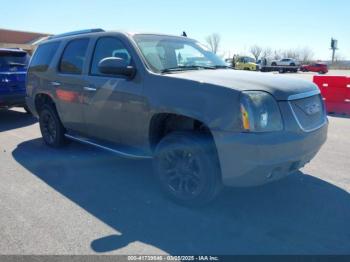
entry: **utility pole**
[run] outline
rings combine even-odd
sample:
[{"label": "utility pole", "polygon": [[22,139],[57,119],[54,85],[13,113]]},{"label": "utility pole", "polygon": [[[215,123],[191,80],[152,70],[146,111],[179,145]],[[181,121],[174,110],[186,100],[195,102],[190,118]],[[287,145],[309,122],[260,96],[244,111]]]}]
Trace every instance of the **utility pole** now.
[{"label": "utility pole", "polygon": [[338,40],[331,38],[331,42],[332,58],[332,64],[334,64],[335,54],[335,52],[338,48]]}]

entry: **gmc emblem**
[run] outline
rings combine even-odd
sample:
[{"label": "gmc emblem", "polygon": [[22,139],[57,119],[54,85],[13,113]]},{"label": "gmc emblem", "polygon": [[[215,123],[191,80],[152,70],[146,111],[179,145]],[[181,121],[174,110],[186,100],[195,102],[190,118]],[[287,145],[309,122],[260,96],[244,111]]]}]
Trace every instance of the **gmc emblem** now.
[{"label": "gmc emblem", "polygon": [[317,113],[319,112],[321,108],[319,103],[309,103],[311,104],[307,104],[305,107],[305,111],[308,115],[312,115]]}]

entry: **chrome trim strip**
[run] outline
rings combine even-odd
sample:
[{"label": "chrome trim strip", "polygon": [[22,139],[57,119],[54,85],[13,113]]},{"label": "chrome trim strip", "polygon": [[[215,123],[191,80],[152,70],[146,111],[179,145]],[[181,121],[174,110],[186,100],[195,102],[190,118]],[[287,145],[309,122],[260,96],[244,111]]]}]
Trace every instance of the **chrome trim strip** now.
[{"label": "chrome trim strip", "polygon": [[110,148],[90,141],[67,134],[65,134],[65,137],[82,143],[94,146],[101,149],[109,151],[128,158],[146,159],[150,159],[152,158],[151,156],[137,155],[127,153]]},{"label": "chrome trim strip", "polygon": [[328,120],[325,112],[325,108],[324,105],[322,106],[324,119],[324,122],[317,126],[313,128],[309,129],[305,129],[301,124],[294,110],[290,101],[288,101],[288,104],[294,117],[294,118],[296,121],[301,130],[305,132],[311,132],[316,130],[320,128],[326,124],[327,124]]},{"label": "chrome trim strip", "polygon": [[27,72],[19,71],[7,71],[6,72],[2,72],[0,73],[1,75],[5,75],[20,74],[27,74]]},{"label": "chrome trim strip", "polygon": [[317,90],[314,90],[307,92],[297,94],[293,95],[290,95],[287,100],[295,100],[305,98],[319,94],[320,94],[320,90],[319,89],[315,89]]}]

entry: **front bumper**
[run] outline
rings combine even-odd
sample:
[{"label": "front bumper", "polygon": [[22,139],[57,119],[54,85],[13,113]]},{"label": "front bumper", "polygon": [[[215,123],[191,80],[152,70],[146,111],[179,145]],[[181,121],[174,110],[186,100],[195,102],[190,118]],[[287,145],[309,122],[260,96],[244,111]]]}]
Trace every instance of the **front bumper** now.
[{"label": "front bumper", "polygon": [[288,131],[265,133],[245,133],[213,132],[213,134],[217,149],[221,168],[223,184],[229,186],[235,186],[239,187],[260,185],[280,179],[296,171],[301,168],[315,156],[327,138],[328,121],[323,126],[316,130],[311,132],[292,132]]}]

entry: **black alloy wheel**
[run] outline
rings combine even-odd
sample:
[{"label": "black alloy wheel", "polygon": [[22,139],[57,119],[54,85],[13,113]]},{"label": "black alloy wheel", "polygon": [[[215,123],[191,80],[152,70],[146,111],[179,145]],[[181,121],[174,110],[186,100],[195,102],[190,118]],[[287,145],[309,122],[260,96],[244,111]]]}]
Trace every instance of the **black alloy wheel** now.
[{"label": "black alloy wheel", "polygon": [[161,186],[166,195],[177,202],[183,205],[194,206],[203,205],[214,199],[221,189],[221,182],[220,169],[215,148],[214,149],[212,139],[205,136],[196,134],[189,132],[175,132],[168,135],[160,141],[156,149],[154,161],[154,167]]},{"label": "black alloy wheel", "polygon": [[39,114],[39,123],[41,132],[44,142],[48,145],[52,147],[60,147],[65,144],[66,140],[64,136],[65,130],[59,118],[55,109],[52,105],[44,105]]}]

